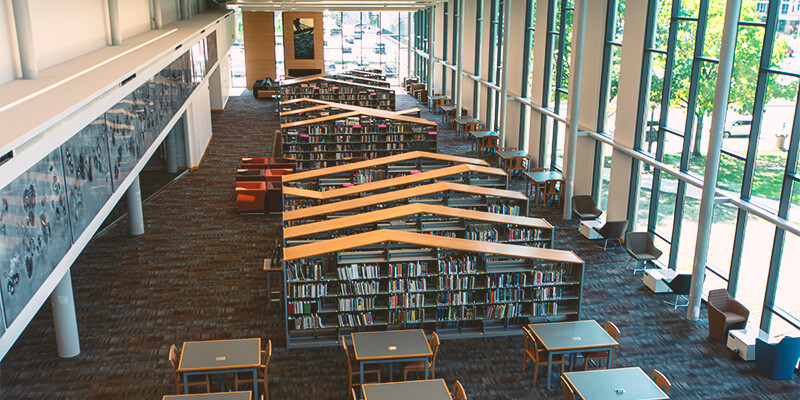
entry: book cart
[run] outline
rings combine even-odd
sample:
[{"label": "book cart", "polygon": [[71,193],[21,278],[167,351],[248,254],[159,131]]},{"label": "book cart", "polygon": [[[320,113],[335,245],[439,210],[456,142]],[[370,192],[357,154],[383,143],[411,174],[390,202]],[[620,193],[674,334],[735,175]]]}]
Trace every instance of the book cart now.
[{"label": "book cart", "polygon": [[290,187],[284,187],[283,192],[284,207],[285,211],[335,202],[414,187],[435,182],[450,182],[467,184],[473,186],[506,189],[508,177],[505,171],[498,168],[467,164],[460,164],[424,172],[412,173],[392,178],[335,188],[334,186],[325,187],[330,190],[313,190]]},{"label": "book cart", "polygon": [[480,159],[420,151],[413,151],[375,159],[355,162],[337,166],[301,172],[283,176],[283,186],[292,187],[317,191],[366,183],[407,175],[414,171],[425,172],[460,164],[471,164],[489,167],[489,163]]},{"label": "book cart", "polygon": [[311,98],[364,107],[391,111],[395,110],[395,93],[391,88],[368,85],[340,80],[322,76],[309,76],[281,81],[281,99],[285,101],[298,98]]},{"label": "book cart", "polygon": [[[376,210],[394,207],[401,205],[418,203],[440,205],[455,208],[483,211],[498,214],[517,215],[526,216],[528,211],[528,198],[521,192],[460,184],[449,182],[439,182],[430,184],[327,204],[288,211],[284,211],[283,216],[284,227],[300,225],[323,220],[339,218],[350,215],[357,215]],[[284,188],[285,191],[292,188]]]},{"label": "book cart", "polygon": [[344,164],[349,159],[355,157],[365,157],[371,159],[417,150],[437,152],[437,124],[427,120],[379,110],[362,109],[338,114],[281,124],[281,139],[283,156],[296,159],[300,171],[327,167]]},{"label": "book cart", "polygon": [[382,229],[373,231],[291,247],[284,248],[285,306],[287,347],[336,345],[340,336],[355,332],[418,328],[436,332],[441,338],[519,335],[521,325],[580,319],[584,262],[570,251],[547,249],[446,237],[410,232]]},{"label": "book cart", "polygon": [[423,233],[441,236],[545,248],[553,248],[553,226],[543,219],[492,213],[421,203],[415,203],[343,217],[284,228],[284,248],[381,229],[387,229]]}]

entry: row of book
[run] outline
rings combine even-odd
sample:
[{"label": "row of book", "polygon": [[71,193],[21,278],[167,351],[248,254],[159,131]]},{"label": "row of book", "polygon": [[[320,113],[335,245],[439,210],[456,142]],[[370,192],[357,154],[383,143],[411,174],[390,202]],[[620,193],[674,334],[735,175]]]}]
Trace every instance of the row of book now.
[{"label": "row of book", "polygon": [[490,288],[515,287],[523,286],[527,285],[527,274],[521,273],[491,273],[486,276],[487,280],[487,287]]},{"label": "row of book", "polygon": [[398,279],[396,280],[390,280],[388,286],[389,284],[389,292],[392,293],[401,292],[399,293],[408,292],[414,292],[423,291],[427,290],[426,279]]},{"label": "row of book", "polygon": [[315,300],[313,301],[287,301],[287,310],[288,314],[316,314],[322,307],[322,300]]},{"label": "row of book", "polygon": [[470,240],[489,241],[493,242],[497,242],[499,238],[497,229],[492,228],[483,226],[485,227],[468,226],[465,232],[465,238]]},{"label": "row of book", "polygon": [[491,319],[506,319],[511,318],[518,317],[522,315],[522,304],[499,304],[486,307],[484,314],[484,318]]},{"label": "row of book", "polygon": [[379,281],[356,281],[350,282],[340,283],[340,295],[365,295],[376,294],[380,292]]},{"label": "row of book", "polygon": [[553,316],[558,314],[558,302],[546,302],[544,303],[533,303],[532,307],[531,316]]},{"label": "row of book", "polygon": [[371,310],[377,307],[377,297],[365,298],[367,297],[356,297],[352,298],[339,298],[339,306],[338,310],[341,312],[360,311],[367,310]]},{"label": "row of book", "polygon": [[317,205],[317,203],[315,200],[293,199],[289,199],[285,201],[285,211],[296,210],[311,207]]},{"label": "row of book", "polygon": [[428,275],[428,263],[424,262],[412,262],[406,263],[390,264],[388,268],[390,277],[414,277],[419,276]]},{"label": "row of book", "polygon": [[419,323],[420,321],[424,320],[424,310],[407,309],[405,310],[390,310],[388,318],[389,324],[415,323]]},{"label": "row of book", "polygon": [[358,170],[353,173],[353,180],[352,178],[354,184],[359,184],[373,182],[375,177],[374,171],[370,170]]},{"label": "row of book", "polygon": [[303,264],[293,263],[288,263],[287,267],[288,281],[322,280],[323,276],[323,266],[321,260],[316,260],[314,264],[302,263]]},{"label": "row of book", "polygon": [[450,321],[473,320],[476,318],[476,311],[474,307],[441,307],[436,309],[436,321]]},{"label": "row of book", "polygon": [[366,313],[346,314],[338,314],[339,327],[365,326],[374,324],[374,319],[371,311]]},{"label": "row of book", "polygon": [[533,284],[537,285],[541,284],[552,283],[562,283],[566,281],[567,275],[563,267],[553,266],[543,266],[544,270],[538,270],[534,271],[533,276],[534,281]]},{"label": "row of book", "polygon": [[473,292],[465,291],[461,291],[459,292],[451,292],[441,293],[437,294],[437,305],[464,305],[474,303]]},{"label": "row of book", "polygon": [[523,290],[516,288],[504,288],[500,289],[489,290],[485,294],[485,301],[488,303],[511,302],[516,302],[520,301],[523,297]]},{"label": "row of book", "polygon": [[468,256],[462,255],[454,256],[450,254],[445,254],[438,262],[439,269],[438,274],[445,274],[474,273],[477,267],[477,258],[473,256]]},{"label": "row of book", "polygon": [[562,298],[563,288],[558,286],[553,286],[551,287],[536,288],[534,294],[534,299],[539,300],[557,300]]},{"label": "row of book", "polygon": [[475,276],[442,275],[437,278],[438,284],[438,290],[470,290],[474,289],[475,283]]},{"label": "row of book", "polygon": [[454,231],[431,231],[430,234],[433,235],[437,236],[446,237],[456,238],[457,236],[456,232]]},{"label": "row of book", "polygon": [[517,205],[508,205],[510,204],[491,202],[488,206],[488,212],[509,215],[520,215],[520,207]]},{"label": "row of book", "polygon": [[522,241],[537,240],[542,239],[542,232],[540,229],[522,228],[508,228],[508,239],[512,241]]},{"label": "row of book", "polygon": [[324,296],[328,294],[327,289],[327,283],[309,284],[299,284],[287,283],[289,297],[317,297]]},{"label": "row of book", "polygon": [[424,296],[421,294],[394,294],[389,296],[388,301],[388,305],[390,308],[401,307],[424,307]]},{"label": "row of book", "polygon": [[[326,328],[322,318],[319,315],[314,314],[308,315],[294,317],[290,317],[290,320],[293,321],[294,329],[297,330],[322,329]],[[290,327],[292,324],[290,321]]]},{"label": "row of book", "polygon": [[339,279],[376,279],[380,278],[379,266],[375,265],[363,265],[353,264],[351,265],[337,268],[337,274]]}]

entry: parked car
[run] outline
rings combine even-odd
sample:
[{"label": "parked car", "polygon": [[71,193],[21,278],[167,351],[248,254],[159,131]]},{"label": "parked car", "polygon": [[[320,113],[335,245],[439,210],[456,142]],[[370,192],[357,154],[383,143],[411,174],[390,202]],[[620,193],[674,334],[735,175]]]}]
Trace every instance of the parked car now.
[{"label": "parked car", "polygon": [[384,75],[396,75],[398,69],[396,64],[392,63],[390,64],[388,63],[383,65],[383,71]]},{"label": "parked car", "polygon": [[342,53],[344,54],[348,54],[352,53],[352,48],[347,46],[346,46],[342,48]]},{"label": "parked car", "polygon": [[736,120],[727,126],[726,127],[723,133],[723,138],[734,137],[749,137],[752,124],[752,120],[748,119],[739,119],[741,120]]},{"label": "parked car", "polygon": [[325,72],[328,73],[332,73],[336,72],[336,64],[333,62],[326,62],[325,65]]},{"label": "parked car", "polygon": [[375,49],[374,47],[374,52],[377,54],[386,54],[385,44],[383,43],[377,43]]},{"label": "parked car", "polygon": [[351,36],[347,36],[349,37],[345,37],[345,42],[349,44],[354,44],[354,38]]},{"label": "parked car", "polygon": [[337,35],[341,35],[342,33],[342,29],[340,28],[332,28],[331,31],[331,35],[333,36]]}]

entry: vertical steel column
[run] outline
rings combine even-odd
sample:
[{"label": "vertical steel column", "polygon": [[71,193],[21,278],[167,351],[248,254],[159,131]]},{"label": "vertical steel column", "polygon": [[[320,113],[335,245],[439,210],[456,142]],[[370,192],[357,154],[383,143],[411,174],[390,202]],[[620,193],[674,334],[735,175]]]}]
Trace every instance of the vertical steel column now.
[{"label": "vertical steel column", "polygon": [[714,198],[718,175],[725,118],[730,90],[730,82],[733,68],[737,31],[741,8],[741,0],[729,0],[726,7],[722,36],[712,116],[702,194],[698,219],[697,239],[695,243],[695,252],[690,295],[686,318],[691,321],[699,318],[705,269],[707,259],[713,213]]},{"label": "vertical steel column", "polygon": [[435,33],[434,27],[435,15],[435,6],[430,6],[428,13],[428,61],[428,84],[429,100],[434,94],[434,47],[435,43],[434,39]]},{"label": "vertical steel column", "polygon": [[412,29],[411,24],[413,12],[407,12],[407,22],[407,78],[410,78],[412,75],[412,51],[414,48],[414,42],[412,39]]},{"label": "vertical steel column", "polygon": [[137,176],[126,191],[126,195],[128,210],[129,226],[130,234],[136,236],[144,233],[144,226],[140,184],[139,177]]},{"label": "vertical steel column", "polygon": [[69,269],[50,295],[58,355],[63,358],[71,358],[80,354],[80,345],[71,279],[71,274]]},{"label": "vertical steel column", "polygon": [[[474,74],[480,78],[481,76],[482,52],[484,16],[484,0],[477,0],[477,16],[475,32],[475,53]],[[478,81],[474,81],[473,94],[473,118],[480,118],[480,103],[481,83]]]},{"label": "vertical steel column", "polygon": [[455,84],[456,112],[456,118],[460,117],[462,105],[463,63],[464,20],[465,0],[460,0],[458,4],[458,9],[457,13],[458,19],[458,33],[456,45],[457,46],[456,59],[456,80]]},{"label": "vertical steel column", "polygon": [[572,215],[571,199],[574,191],[576,147],[578,134],[582,72],[582,63],[584,44],[587,0],[577,0],[573,16],[572,61],[570,74],[572,80],[569,84],[568,100],[569,124],[567,128],[565,138],[564,165],[565,181],[562,190],[564,197],[564,203],[563,215],[564,219],[571,219]]},{"label": "vertical steel column", "polygon": [[506,146],[506,125],[508,101],[508,59],[509,55],[510,21],[510,12],[511,6],[510,1],[506,0],[504,5],[503,30],[502,68],[501,72],[500,93],[500,108],[501,106],[499,121],[499,142],[498,147],[502,148]]},{"label": "vertical steel column", "polygon": [[168,173],[177,173],[177,163],[178,165],[177,156],[177,139],[176,137],[177,133],[173,130],[168,133],[164,141],[165,145],[166,153],[166,169]]},{"label": "vertical steel column", "polygon": [[161,0],[152,0],[152,5],[153,9],[152,11],[154,18],[154,29],[162,29],[163,27]]},{"label": "vertical steel column", "polygon": [[111,45],[116,46],[120,46],[122,43],[121,26],[119,6],[119,0],[108,0],[107,3],[108,5],[109,21],[111,37]]},{"label": "vertical steel column", "polygon": [[28,0],[12,0],[13,13],[19,52],[21,70],[23,79],[34,79],[38,78],[38,68],[33,37],[30,13]]},{"label": "vertical steel column", "polygon": [[[494,78],[495,74],[493,69],[496,68],[496,54],[497,32],[497,26],[499,23],[499,4],[499,0],[491,0],[490,13],[489,42],[488,65],[489,81],[496,84],[497,83]],[[493,89],[487,89],[486,116],[486,125],[487,129],[494,129],[495,116],[493,112],[494,108],[494,102],[495,98]]]}]

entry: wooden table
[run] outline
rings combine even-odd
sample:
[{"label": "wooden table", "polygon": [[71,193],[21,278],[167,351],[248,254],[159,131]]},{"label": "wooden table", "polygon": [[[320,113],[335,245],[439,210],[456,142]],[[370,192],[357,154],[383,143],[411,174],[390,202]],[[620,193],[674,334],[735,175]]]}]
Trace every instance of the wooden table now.
[{"label": "wooden table", "polygon": [[170,395],[163,396],[163,400],[251,400],[252,392],[248,391],[241,391],[237,392],[225,392],[221,393],[199,394]]},{"label": "wooden table", "polygon": [[471,148],[477,150],[479,140],[482,138],[491,136],[492,137],[499,137],[499,133],[495,131],[483,129],[481,130],[474,130],[468,133],[475,139]]},{"label": "wooden table", "polygon": [[424,332],[421,328],[411,330],[402,330],[373,332],[351,333],[355,358],[359,362],[361,375],[361,384],[364,385],[364,364],[389,362],[390,366],[390,383],[392,379],[393,362],[422,361],[425,365],[425,379],[428,379],[428,359],[433,355]]},{"label": "wooden table", "polygon": [[613,350],[618,344],[595,320],[584,320],[582,321],[574,321],[534,324],[528,325],[536,338],[548,352],[547,388],[550,389],[553,355],[558,354],[570,355],[592,351],[608,351],[607,365],[610,369]]},{"label": "wooden table", "polygon": [[433,380],[411,381],[393,383],[364,384],[362,388],[364,396],[364,400],[406,400],[410,399],[425,400],[453,400],[443,379],[437,379]]},{"label": "wooden table", "polygon": [[564,373],[567,381],[572,385],[579,396],[585,400],[664,400],[670,398],[638,367],[623,368]]},{"label": "wooden table", "polygon": [[470,132],[483,123],[477,118],[456,118],[455,120],[457,132],[460,136],[465,138]]},{"label": "wooden table", "polygon": [[[564,181],[563,177],[560,172],[554,171],[544,171],[542,172],[525,172],[525,176],[527,181],[526,188],[526,195],[530,196],[530,191],[532,185],[534,189],[540,185],[544,185],[548,180],[553,180]],[[534,194],[538,195],[535,189]],[[535,203],[536,198],[534,198]]]},{"label": "wooden table", "polygon": [[436,112],[440,106],[446,103],[450,100],[447,96],[441,95],[433,95],[428,97],[431,102],[432,109]]},{"label": "wooden table", "polygon": [[[252,372],[254,381],[253,398],[258,398],[257,370],[261,363],[261,339],[257,338],[247,339],[201,341],[184,342],[177,372],[183,374],[184,386],[184,391],[188,393],[188,376],[195,375],[220,374],[242,372]],[[224,392],[224,379],[220,379],[220,390]]]},{"label": "wooden table", "polygon": [[504,151],[498,151],[497,154],[501,167],[508,172],[508,163],[511,159],[520,157],[523,158],[527,158],[527,159],[531,158],[526,152],[519,150],[508,150]]}]

